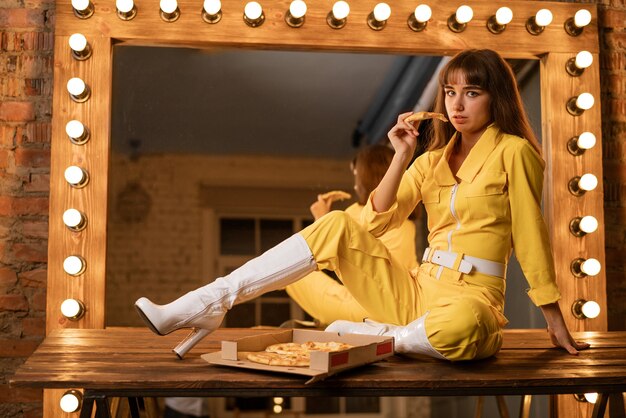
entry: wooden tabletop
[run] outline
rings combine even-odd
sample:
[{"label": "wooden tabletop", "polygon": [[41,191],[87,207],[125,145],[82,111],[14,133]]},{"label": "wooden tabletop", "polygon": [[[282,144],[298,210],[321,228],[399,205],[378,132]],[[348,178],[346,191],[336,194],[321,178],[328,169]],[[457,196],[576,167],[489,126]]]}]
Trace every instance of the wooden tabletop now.
[{"label": "wooden tabletop", "polygon": [[506,330],[503,349],[495,357],[481,361],[450,363],[424,357],[408,358],[399,356],[344,372],[312,385],[304,385],[306,378],[279,373],[261,372],[211,365],[200,358],[201,354],[219,350],[221,341],[267,332],[261,329],[220,329],[208,336],[181,361],[170,350],[186,333],[181,331],[162,337],[154,335],[147,328],[110,328],[106,329],[63,329],[52,332],[9,380],[12,387],[49,388],[85,388],[116,396],[232,396],[252,393],[256,396],[349,396],[358,395],[395,396],[470,395],[543,394],[626,391],[626,332],[577,332],[574,337],[591,343],[592,348],[575,357],[552,347],[545,330]]}]

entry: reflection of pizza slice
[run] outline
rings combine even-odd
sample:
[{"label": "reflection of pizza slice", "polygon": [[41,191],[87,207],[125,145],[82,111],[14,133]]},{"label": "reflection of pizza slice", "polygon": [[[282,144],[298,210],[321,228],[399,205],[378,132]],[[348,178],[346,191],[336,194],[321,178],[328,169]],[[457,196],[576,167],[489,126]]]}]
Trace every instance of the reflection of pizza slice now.
[{"label": "reflection of pizza slice", "polygon": [[441,113],[429,112],[417,112],[413,114],[404,119],[405,122],[409,122],[421,121],[423,120],[436,118],[444,122],[448,122],[447,118],[442,114]]},{"label": "reflection of pizza slice", "polygon": [[344,200],[352,198],[350,194],[344,191],[338,190],[334,190],[336,191],[330,191],[321,195],[321,198],[325,200],[329,200],[333,202],[340,200]]}]

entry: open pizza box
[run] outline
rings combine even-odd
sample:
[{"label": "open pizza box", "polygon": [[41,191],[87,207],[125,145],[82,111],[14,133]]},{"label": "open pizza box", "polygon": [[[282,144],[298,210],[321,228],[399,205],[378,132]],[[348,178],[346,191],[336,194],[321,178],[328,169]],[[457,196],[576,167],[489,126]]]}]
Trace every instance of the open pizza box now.
[{"label": "open pizza box", "polygon": [[[306,384],[314,383],[338,372],[381,360],[394,354],[393,337],[374,336],[353,334],[345,334],[341,336],[337,333],[331,332],[297,329],[281,329],[264,334],[246,337],[232,341],[221,341],[221,351],[205,354],[200,357],[209,363],[249,369],[296,374],[310,377]],[[256,352],[263,351],[269,345],[292,342],[301,344],[309,341],[322,342],[341,342],[349,344],[354,347],[335,352],[311,351],[310,356],[310,365],[306,367],[284,366],[273,366],[252,362],[247,359],[248,352]]]}]

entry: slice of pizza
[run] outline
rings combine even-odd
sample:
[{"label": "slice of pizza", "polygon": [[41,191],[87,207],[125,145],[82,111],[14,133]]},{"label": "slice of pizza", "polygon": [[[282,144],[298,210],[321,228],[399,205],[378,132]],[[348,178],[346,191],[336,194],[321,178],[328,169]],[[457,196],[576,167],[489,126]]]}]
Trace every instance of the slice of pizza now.
[{"label": "slice of pizza", "polygon": [[350,194],[344,191],[338,190],[333,190],[335,191],[330,191],[321,195],[321,198],[325,200],[329,200],[332,202],[349,199],[352,198]]},{"label": "slice of pizza", "polygon": [[417,112],[411,115],[404,119],[405,122],[411,122],[420,121],[428,119],[438,119],[444,122],[448,122],[447,118],[442,114],[441,113],[429,112],[425,112],[421,111],[423,112]]},{"label": "slice of pizza", "polygon": [[301,344],[305,347],[310,351],[314,351],[335,352],[344,350],[354,347],[351,345],[346,343],[333,341],[327,342],[322,342],[308,341],[308,342]]},{"label": "slice of pizza", "polygon": [[310,361],[309,357],[301,354],[279,354],[279,353],[263,351],[264,352],[252,352],[247,355],[247,359],[253,362],[272,366],[295,367],[307,367],[310,365]]}]

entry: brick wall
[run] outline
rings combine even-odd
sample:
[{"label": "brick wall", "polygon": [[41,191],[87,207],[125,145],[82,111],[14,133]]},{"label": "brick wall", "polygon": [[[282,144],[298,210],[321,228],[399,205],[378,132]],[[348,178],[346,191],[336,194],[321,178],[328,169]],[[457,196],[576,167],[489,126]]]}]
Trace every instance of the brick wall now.
[{"label": "brick wall", "polygon": [[43,338],[45,331],[45,304],[50,152],[50,132],[53,54],[54,2],[45,0],[1,0],[0,6],[0,229],[0,417],[41,417],[42,391],[28,389],[8,390],[7,378],[33,351]]},{"label": "brick wall", "polygon": [[[41,391],[10,389],[6,380],[34,349],[44,336],[49,161],[54,3],[50,0],[0,0],[0,371],[0,417],[36,417],[41,415]],[[604,169],[606,224],[607,286],[609,305],[609,327],[613,330],[626,330],[626,276],[624,266],[626,255],[626,31],[626,6],[623,0],[599,0],[598,4],[601,30],[602,107],[603,111]],[[595,1],[580,1],[587,4]]]}]

